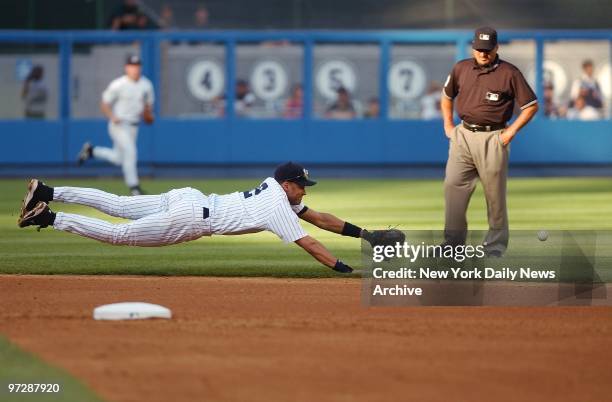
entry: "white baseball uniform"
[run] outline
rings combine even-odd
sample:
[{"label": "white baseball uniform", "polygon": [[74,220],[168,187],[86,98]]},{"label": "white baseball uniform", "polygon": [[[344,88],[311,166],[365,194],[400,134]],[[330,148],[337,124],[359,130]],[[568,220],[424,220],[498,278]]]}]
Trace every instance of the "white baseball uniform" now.
[{"label": "white baseball uniform", "polygon": [[214,234],[233,235],[258,232],[266,230],[273,232],[286,243],[298,240],[307,235],[299,223],[298,215],[307,209],[303,204],[291,206],[286,194],[274,178],[269,177],[253,190],[222,195],[212,194],[206,195],[193,188],[176,189],[159,195],[119,196],[95,189],[70,187],[54,187],[54,201],[84,205],[95,208],[109,215],[133,220],[127,223],[113,224],[99,219],[73,214],[58,212],[53,225],[55,229],[73,233],[115,245],[158,246],[173,244],[193,240],[203,236],[210,236]]},{"label": "white baseball uniform", "polygon": [[97,146],[93,148],[93,157],[102,159],[116,165],[121,166],[127,186],[131,188],[139,185],[137,170],[137,148],[136,144],[138,131],[138,125],[145,106],[146,105],[152,106],[154,102],[154,93],[152,84],[146,77],[141,76],[138,81],[131,80],[128,76],[124,75],[112,81],[102,95],[102,101],[111,106],[114,115],[121,121],[117,124],[109,122],[108,130],[113,143],[113,149]]}]

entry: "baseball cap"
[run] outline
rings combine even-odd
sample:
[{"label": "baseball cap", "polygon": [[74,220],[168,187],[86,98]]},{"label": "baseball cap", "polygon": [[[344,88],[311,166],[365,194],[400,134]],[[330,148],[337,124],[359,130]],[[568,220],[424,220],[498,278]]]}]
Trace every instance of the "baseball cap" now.
[{"label": "baseball cap", "polygon": [[131,54],[126,57],[125,65],[141,65],[141,60],[140,56],[133,54]]},{"label": "baseball cap", "polygon": [[490,27],[482,27],[475,30],[472,44],[472,48],[476,50],[485,50],[489,51],[495,48],[497,44],[497,34],[496,30]]},{"label": "baseball cap", "polygon": [[297,163],[291,162],[287,162],[280,165],[276,168],[274,175],[275,180],[280,183],[285,181],[289,181],[294,182],[302,186],[312,186],[316,184],[316,181],[310,180],[308,174],[308,170],[301,165]]}]

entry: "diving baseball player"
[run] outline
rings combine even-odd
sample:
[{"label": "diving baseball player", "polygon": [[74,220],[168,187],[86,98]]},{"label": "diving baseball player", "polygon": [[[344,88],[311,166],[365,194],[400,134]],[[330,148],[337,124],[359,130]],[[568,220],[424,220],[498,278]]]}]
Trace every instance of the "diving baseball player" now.
[{"label": "diving baseball player", "polygon": [[103,93],[100,108],[109,121],[108,130],[113,143],[113,148],[94,146],[88,142],[83,145],[78,157],[78,164],[82,165],[85,161],[91,158],[101,159],[122,167],[125,183],[129,188],[132,195],[141,195],[142,191],[139,184],[137,169],[137,141],[138,127],[141,117],[148,125],[153,122],[152,108],[154,101],[154,93],[152,84],[147,78],[141,75],[141,60],[139,56],[131,55],[126,59],[124,75],[112,81]]},{"label": "diving baseball player", "polygon": [[[353,269],[337,259],[319,242],[304,231],[300,225],[298,217],[328,231],[357,238],[363,238],[373,244],[404,242],[403,233],[397,230],[377,231],[369,232],[330,214],[315,211],[304,205],[302,199],[306,192],[305,187],[317,184],[308,178],[308,171],[299,164],[288,162],[277,167],[273,178],[269,176],[255,189],[222,195],[212,194],[206,195],[193,188],[176,189],[160,195],[119,196],[95,189],[70,187],[50,187],[35,179],[30,181],[28,191],[24,199],[18,225],[22,227],[37,225],[41,228],[51,225],[54,229],[65,231],[116,245],[149,246],[163,246],[197,239],[203,236],[220,235],[234,235],[258,232],[266,230],[273,232],[286,243],[295,242],[325,266],[344,273],[351,273]],[[128,223],[114,224],[101,220],[80,215],[50,211],[48,204],[53,201],[91,206],[109,215],[133,220]]]}]

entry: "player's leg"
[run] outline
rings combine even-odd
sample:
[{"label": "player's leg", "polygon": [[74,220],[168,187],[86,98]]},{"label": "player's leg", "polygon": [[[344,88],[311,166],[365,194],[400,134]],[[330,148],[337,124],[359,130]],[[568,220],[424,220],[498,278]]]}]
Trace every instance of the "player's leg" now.
[{"label": "player's leg", "polygon": [[484,147],[486,151],[483,156],[482,165],[478,166],[479,174],[486,199],[489,230],[485,238],[485,248],[488,253],[497,252],[500,256],[506,250],[509,238],[509,229],[506,199],[507,176],[508,164],[508,147],[503,145],[499,136],[502,131],[496,131],[486,135],[486,143]]},{"label": "player's leg", "polygon": [[121,164],[125,182],[132,193],[132,195],[139,195],[143,192],[140,188],[137,167],[137,136],[138,130],[136,126],[127,126],[121,138],[122,159]]},{"label": "player's leg", "polygon": [[182,199],[173,203],[171,208],[155,214],[146,216],[128,223],[114,224],[102,220],[58,212],[53,224],[54,229],[70,232],[111,244],[120,245],[151,246],[169,245],[186,241],[199,237],[195,232],[194,223],[194,209],[193,202]]},{"label": "player's leg", "polygon": [[158,213],[167,209],[167,201],[164,195],[120,196],[97,189],[72,187],[55,187],[53,190],[53,201],[66,203],[83,205],[91,207],[112,216],[128,219],[139,219],[145,216]]},{"label": "player's leg", "polygon": [[193,239],[193,209],[191,208],[183,214],[168,211],[148,216],[124,224],[113,224],[102,220],[74,214],[58,213],[52,226],[56,229],[76,234],[110,244],[117,245],[148,246],[152,247],[179,243]]},{"label": "player's leg", "polygon": [[104,147],[100,146],[93,146],[91,149],[91,154],[94,158],[104,160],[110,163],[118,166],[121,165],[122,160],[120,139],[121,135],[121,125],[117,124],[109,123],[108,128],[110,136],[113,142],[113,148]]},{"label": "player's leg", "polygon": [[472,133],[458,126],[455,130],[450,140],[449,151],[449,155],[446,166],[446,170],[444,183],[445,199],[445,242],[452,245],[463,244],[466,238],[468,225],[466,215],[470,199],[475,189],[478,177],[478,174],[470,151],[468,146],[468,142]]},{"label": "player's leg", "polygon": [[109,215],[130,219],[138,219],[144,216],[154,214],[168,209],[168,198],[166,194],[131,197],[119,196],[96,189],[71,187],[51,187],[37,179],[32,179],[29,183],[27,192],[23,200],[21,216],[33,209],[36,204],[41,201],[48,203],[52,201],[83,205],[92,207]]},{"label": "player's leg", "polygon": [[55,229],[76,234],[114,245],[153,246],[159,246],[173,244],[195,239],[201,235],[194,229],[194,211],[192,203],[185,202],[171,210],[152,215],[123,224],[113,224],[102,220],[75,214],[61,213],[52,213],[47,204],[41,201],[30,211],[18,220],[18,226],[24,227],[37,225],[41,227],[46,227],[52,225]]}]

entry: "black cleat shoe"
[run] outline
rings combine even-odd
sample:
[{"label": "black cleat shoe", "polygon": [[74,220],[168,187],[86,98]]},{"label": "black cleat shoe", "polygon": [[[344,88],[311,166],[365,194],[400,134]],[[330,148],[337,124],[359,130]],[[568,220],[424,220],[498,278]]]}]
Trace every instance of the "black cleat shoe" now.
[{"label": "black cleat shoe", "polygon": [[53,197],[53,188],[48,186],[43,182],[37,179],[31,179],[28,185],[28,190],[23,200],[20,214],[20,218],[24,216],[28,212],[32,210],[40,201],[48,202],[52,201]]},{"label": "black cleat shoe", "polygon": [[503,254],[501,251],[497,250],[485,250],[485,258],[502,258]]},{"label": "black cleat shoe", "polygon": [[133,196],[145,195],[145,192],[139,187],[141,186],[132,186],[134,187],[130,187],[130,194]]},{"label": "black cleat shoe", "polygon": [[80,166],[86,161],[92,158],[93,156],[93,147],[91,143],[89,142],[85,142],[87,143],[84,143],[81,150],[78,155],[77,164]]},{"label": "black cleat shoe", "polygon": [[32,210],[28,212],[23,216],[18,219],[18,226],[22,228],[36,225],[40,228],[44,228],[50,225],[52,225],[55,219],[55,215],[50,209],[47,203],[40,201],[36,205]]}]

